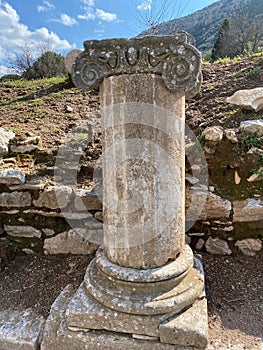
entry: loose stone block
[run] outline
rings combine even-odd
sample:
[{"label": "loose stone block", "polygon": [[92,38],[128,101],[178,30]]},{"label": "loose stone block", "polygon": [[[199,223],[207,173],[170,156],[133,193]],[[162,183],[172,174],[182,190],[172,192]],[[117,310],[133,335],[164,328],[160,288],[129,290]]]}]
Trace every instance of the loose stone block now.
[{"label": "loose stone block", "polygon": [[21,184],[25,182],[25,175],[22,171],[18,170],[10,169],[6,169],[8,170],[1,170],[0,173],[0,183],[2,184],[13,185],[17,185]]},{"label": "loose stone block", "polygon": [[[256,133],[260,136],[263,136],[263,119],[257,119],[255,120],[249,120],[241,122],[240,126],[241,130],[242,130],[247,133]],[[263,88],[262,89],[263,91]]]},{"label": "loose stone block", "polygon": [[205,298],[194,303],[192,307],[167,322],[160,325],[160,341],[166,343],[178,345],[186,345],[191,346],[202,349],[206,347],[207,343],[208,335],[207,310],[207,302]]},{"label": "loose stone block", "polygon": [[4,156],[4,155],[8,154],[9,148],[9,144],[11,140],[15,138],[15,133],[10,130],[8,130],[4,128],[0,128],[0,156]]},{"label": "loose stone block", "polygon": [[247,222],[258,221],[263,220],[263,205],[261,201],[251,198],[253,199],[249,199],[242,201],[237,201],[233,202],[233,212],[234,210],[233,218],[233,222]]},{"label": "loose stone block", "polygon": [[230,250],[227,242],[221,239],[217,238],[213,239],[214,238],[209,237],[205,245],[207,251],[212,254],[227,255],[233,254],[232,253],[232,251]]},{"label": "loose stone block", "polygon": [[0,207],[8,207],[6,208],[15,207],[29,207],[31,204],[31,196],[29,192],[20,192],[14,191],[16,192],[6,193],[1,193],[0,196]]},{"label": "loose stone block", "polygon": [[26,310],[22,312],[16,311],[6,311],[0,312],[0,350],[38,350],[41,334],[44,326],[45,320],[42,316],[35,313],[30,310]]},{"label": "loose stone block", "polygon": [[216,142],[220,142],[223,138],[224,134],[224,129],[220,126],[212,126],[214,127],[209,127],[204,130],[203,133],[205,136],[205,140],[210,141]]},{"label": "loose stone block", "polygon": [[186,189],[186,204],[187,220],[195,222],[197,220],[207,220],[221,218],[229,218],[232,207],[231,201],[221,198],[221,197],[199,187],[192,187]]},{"label": "loose stone block", "polygon": [[41,231],[36,229],[36,228],[29,226],[14,226],[4,225],[4,229],[7,234],[12,236],[21,237],[32,237],[41,238],[42,233],[41,232]]},{"label": "loose stone block", "polygon": [[55,209],[64,208],[69,204],[71,197],[70,199],[72,192],[72,188],[69,186],[57,185],[59,186],[50,186],[45,188],[43,192],[41,192],[38,199],[33,201],[33,204],[38,207],[46,207],[51,209]]},{"label": "loose stone block", "polygon": [[250,109],[257,111],[261,110],[263,107],[263,90],[262,86],[257,88],[251,89],[247,89],[236,91],[232,96],[228,97],[227,97],[226,101],[229,103],[237,105],[243,108]]},{"label": "loose stone block", "polygon": [[80,189],[75,191],[75,202],[74,200],[76,210],[80,211],[95,210],[101,210],[102,208],[102,198],[99,198],[97,194],[93,191],[89,191],[82,189]]},{"label": "loose stone block", "polygon": [[80,254],[85,255],[92,254],[98,249],[98,245],[87,240],[85,236],[81,235],[75,230],[71,230],[59,234],[55,236],[50,238],[46,238],[44,242],[44,250],[46,254]]},{"label": "loose stone block", "polygon": [[248,238],[240,241],[237,241],[235,244],[243,254],[248,256],[252,256],[256,255],[256,252],[260,251],[262,248],[262,241],[259,239]]}]

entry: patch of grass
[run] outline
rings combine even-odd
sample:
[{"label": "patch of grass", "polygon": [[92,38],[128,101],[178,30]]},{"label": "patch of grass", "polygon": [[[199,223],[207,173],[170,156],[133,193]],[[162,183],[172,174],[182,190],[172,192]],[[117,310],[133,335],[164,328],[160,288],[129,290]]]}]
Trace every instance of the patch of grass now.
[{"label": "patch of grass", "polygon": [[263,179],[263,168],[258,168],[256,169],[252,169],[252,171],[250,171],[254,174],[257,174],[262,181]]},{"label": "patch of grass", "polygon": [[234,109],[226,113],[229,115],[234,115],[238,113],[239,111],[240,113],[240,109],[238,108],[236,109]]},{"label": "patch of grass", "polygon": [[205,134],[203,133],[202,132],[198,139],[201,146],[204,147],[207,143],[206,139],[205,138]]},{"label": "patch of grass", "polygon": [[213,63],[217,64],[226,64],[231,62],[231,61],[230,57],[223,57],[225,58],[220,58]]},{"label": "patch of grass", "polygon": [[259,147],[263,146],[263,140],[262,138],[257,132],[253,133],[249,133],[247,134],[243,132],[241,135],[241,141],[240,139],[241,145],[245,146],[245,148],[249,149],[253,147]]},{"label": "patch of grass", "polygon": [[252,79],[259,79],[260,75],[261,75],[261,71],[259,67],[254,68],[253,70],[251,70],[249,74]]}]

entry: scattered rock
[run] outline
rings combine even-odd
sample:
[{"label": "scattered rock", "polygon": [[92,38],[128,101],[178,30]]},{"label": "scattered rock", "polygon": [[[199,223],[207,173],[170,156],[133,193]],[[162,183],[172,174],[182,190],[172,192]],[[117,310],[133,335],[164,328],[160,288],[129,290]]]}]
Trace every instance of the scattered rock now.
[{"label": "scattered rock", "polygon": [[191,221],[201,220],[214,219],[224,217],[228,218],[230,216],[230,212],[232,207],[231,202],[218,196],[215,194],[197,187],[193,187],[189,189],[186,187],[186,200],[187,220],[193,220]]},{"label": "scattered rock", "polygon": [[44,317],[28,309],[24,311],[15,311],[9,310],[0,312],[0,349],[5,350],[7,349],[12,350],[35,350],[39,349],[40,343],[40,338],[44,327],[45,321]]},{"label": "scattered rock", "polygon": [[24,183],[25,183],[25,175],[22,171],[18,170],[10,169],[6,169],[8,170],[0,170],[0,182],[1,184],[14,185],[18,185]]},{"label": "scattered rock", "polygon": [[252,174],[247,180],[249,182],[251,182],[260,181],[261,179],[259,174],[255,173],[256,174]]},{"label": "scattered rock", "polygon": [[199,183],[199,179],[193,176],[189,175],[188,174],[185,178],[186,184],[190,185],[191,186],[195,185]]},{"label": "scattered rock", "polygon": [[246,153],[254,155],[259,155],[263,154],[263,149],[257,148],[258,147],[253,147]]},{"label": "scattered rock", "polygon": [[66,105],[65,107],[65,111],[68,113],[72,113],[73,112],[73,108],[70,106]]},{"label": "scattered rock", "polygon": [[255,239],[249,238],[239,241],[238,240],[235,244],[243,254],[248,256],[252,256],[256,255],[256,252],[260,251],[262,247],[262,243],[260,239]]},{"label": "scattered rock", "polygon": [[213,239],[214,238],[209,237],[205,244],[206,249],[209,253],[214,254],[225,255],[229,255],[233,252],[229,249],[228,243],[225,241],[221,239],[217,238]]},{"label": "scattered rock", "polygon": [[220,126],[211,126],[213,127],[209,127],[204,130],[203,133],[205,136],[205,140],[210,141],[216,142],[220,142],[223,138],[224,134],[224,131],[222,127]]},{"label": "scattered rock", "polygon": [[14,145],[11,145],[10,148],[13,153],[29,153],[33,151],[41,149],[42,141],[40,136],[34,136],[32,137],[27,138],[24,140],[17,140]]},{"label": "scattered rock", "polygon": [[13,207],[27,207],[31,205],[31,196],[29,192],[18,192],[14,191],[16,192],[6,193],[0,193],[0,207],[8,207],[6,208]]},{"label": "scattered rock", "polygon": [[233,222],[247,222],[258,221],[263,220],[263,205],[261,201],[257,199],[246,199],[248,200],[241,201],[237,201],[233,202]]},{"label": "scattered rock", "polygon": [[98,247],[98,245],[89,241],[83,236],[77,233],[76,230],[69,230],[71,231],[61,233],[53,237],[45,239],[44,244],[44,250],[46,254],[80,254],[86,255],[95,253]]},{"label": "scattered rock", "polygon": [[237,105],[240,107],[251,110],[260,111],[263,107],[263,89],[262,87],[258,87],[258,88],[242,90],[236,91],[232,96],[228,97],[227,96],[226,102]]},{"label": "scattered rock", "polygon": [[53,229],[45,228],[47,229],[42,229],[43,233],[48,237],[52,236],[56,233],[55,232]]},{"label": "scattered rock", "polygon": [[235,171],[234,178],[235,184],[238,185],[239,185],[241,181],[241,177],[239,175],[237,171]]},{"label": "scattered rock", "polygon": [[196,248],[197,250],[201,250],[203,247],[205,243],[205,241],[201,238],[199,239],[198,240],[196,244]]},{"label": "scattered rock", "polygon": [[33,204],[38,207],[44,207],[48,208],[53,209],[65,208],[69,203],[71,198],[70,198],[72,193],[72,189],[70,186],[58,185],[56,186],[49,186],[45,188],[43,192],[41,192],[38,199],[33,201]]},{"label": "scattered rock", "polygon": [[225,132],[226,138],[232,143],[234,143],[232,144],[238,143],[238,139],[236,135],[236,133],[234,129],[226,129]]},{"label": "scattered rock", "polygon": [[36,229],[36,228],[29,226],[14,226],[4,225],[4,229],[7,234],[12,236],[19,237],[32,237],[41,238],[42,233],[41,232],[41,231]]},{"label": "scattered rock", "polygon": [[101,222],[103,222],[103,212],[99,211],[95,213],[94,216],[95,219]]},{"label": "scattered rock", "polygon": [[250,120],[244,121],[240,123],[240,127],[244,132],[249,133],[256,133],[260,136],[263,136],[263,119],[258,119],[256,120]]},{"label": "scattered rock", "polygon": [[15,133],[11,131],[4,128],[0,128],[0,156],[4,156],[4,155],[8,154],[9,149],[9,145],[10,141],[14,139],[15,137]]}]

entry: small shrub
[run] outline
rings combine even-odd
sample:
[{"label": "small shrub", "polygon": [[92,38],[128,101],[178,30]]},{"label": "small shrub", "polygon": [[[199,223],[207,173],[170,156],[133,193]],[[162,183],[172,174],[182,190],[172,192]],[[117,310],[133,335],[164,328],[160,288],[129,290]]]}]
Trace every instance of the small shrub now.
[{"label": "small shrub", "polygon": [[261,71],[259,67],[257,67],[253,69],[250,73],[250,77],[253,79],[258,79],[260,77],[261,73]]},{"label": "small shrub", "polygon": [[240,143],[248,149],[249,149],[253,147],[259,147],[263,146],[263,141],[261,136],[259,136],[257,132],[253,133],[249,133],[249,134],[243,133],[241,134],[241,138]]}]

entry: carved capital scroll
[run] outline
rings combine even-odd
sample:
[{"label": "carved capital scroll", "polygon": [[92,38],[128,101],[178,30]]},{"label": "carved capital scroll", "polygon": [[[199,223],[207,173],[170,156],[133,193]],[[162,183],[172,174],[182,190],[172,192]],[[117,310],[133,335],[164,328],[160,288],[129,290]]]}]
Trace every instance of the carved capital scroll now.
[{"label": "carved capital scroll", "polygon": [[192,39],[186,32],[180,32],[167,36],[147,36],[129,39],[113,39],[85,41],[84,44],[85,51],[78,55],[72,67],[72,78],[75,85],[82,90],[91,90],[98,87],[100,83],[104,78],[115,75],[128,74],[138,74],[142,73],[157,74],[161,76],[168,89],[184,92],[191,95],[195,94],[199,89],[202,81],[201,70],[201,54],[192,44]]}]

